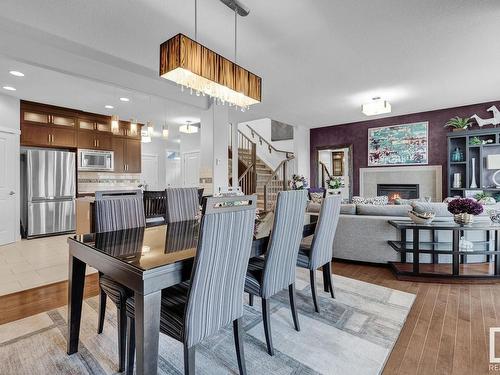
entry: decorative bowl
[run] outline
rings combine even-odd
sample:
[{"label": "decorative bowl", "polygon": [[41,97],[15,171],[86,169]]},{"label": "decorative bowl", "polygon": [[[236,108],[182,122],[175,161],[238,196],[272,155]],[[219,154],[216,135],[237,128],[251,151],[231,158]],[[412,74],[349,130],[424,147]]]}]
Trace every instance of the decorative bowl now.
[{"label": "decorative bowl", "polygon": [[460,225],[469,225],[473,223],[474,219],[474,215],[466,213],[462,213],[460,214],[455,214],[453,215],[455,223],[459,224]]},{"label": "decorative bowl", "polygon": [[433,221],[435,217],[435,213],[432,212],[418,213],[414,211],[408,211],[408,215],[412,221],[416,224],[429,224]]},{"label": "decorative bowl", "polygon": [[500,225],[500,210],[494,209],[488,211],[489,215],[489,217],[493,225]]}]

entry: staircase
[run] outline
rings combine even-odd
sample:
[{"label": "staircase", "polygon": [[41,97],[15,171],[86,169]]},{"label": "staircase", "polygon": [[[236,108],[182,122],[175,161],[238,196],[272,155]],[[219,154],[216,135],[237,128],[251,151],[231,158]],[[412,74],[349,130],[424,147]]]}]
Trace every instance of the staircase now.
[{"label": "staircase", "polygon": [[[257,194],[258,199],[257,204],[258,208],[264,211],[273,211],[278,191],[288,190],[288,182],[293,172],[293,165],[294,157],[292,153],[276,149],[266,140],[247,125],[251,132],[251,138],[246,135],[242,132],[238,130],[238,165],[239,185],[245,194]],[[265,145],[266,152],[273,153],[283,157],[283,159],[277,168],[273,169],[260,158],[257,155],[257,144],[253,139],[257,141],[260,146]],[[229,163],[229,175],[231,175],[231,163]],[[231,141],[230,143],[229,154],[231,159]]]}]

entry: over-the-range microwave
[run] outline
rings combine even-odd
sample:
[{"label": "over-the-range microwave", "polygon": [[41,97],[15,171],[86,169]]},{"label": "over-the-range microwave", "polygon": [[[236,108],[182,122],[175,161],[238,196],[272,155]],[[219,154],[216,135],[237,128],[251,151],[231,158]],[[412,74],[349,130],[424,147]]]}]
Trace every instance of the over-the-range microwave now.
[{"label": "over-the-range microwave", "polygon": [[114,171],[114,152],[112,151],[88,150],[86,149],[78,149],[78,170],[83,171]]}]

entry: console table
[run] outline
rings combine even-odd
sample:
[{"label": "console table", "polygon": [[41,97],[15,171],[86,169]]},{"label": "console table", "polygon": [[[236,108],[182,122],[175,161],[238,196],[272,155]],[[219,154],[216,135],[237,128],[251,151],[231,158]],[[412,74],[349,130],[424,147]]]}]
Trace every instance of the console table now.
[{"label": "console table", "polygon": [[[493,226],[488,222],[479,222],[468,225],[459,225],[452,222],[433,222],[427,225],[414,223],[408,220],[389,220],[389,224],[400,230],[400,241],[388,240],[389,245],[396,251],[401,254],[401,262],[389,262],[398,279],[413,279],[417,276],[420,278],[424,277],[439,278],[467,278],[471,279],[500,278],[500,226]],[[473,245],[472,249],[466,250],[460,249],[460,240],[466,231],[485,231],[485,241],[471,241]],[[436,242],[435,237],[436,230],[443,231],[451,231],[452,242]],[[468,255],[485,255],[486,261],[482,263],[467,263]],[[420,254],[430,254],[432,263],[420,263]],[[451,256],[451,263],[439,263],[439,254]],[[430,241],[420,241],[422,231],[430,231]],[[412,232],[412,241],[407,241],[407,231]],[[413,256],[412,262],[407,262],[407,256],[410,252]]]}]

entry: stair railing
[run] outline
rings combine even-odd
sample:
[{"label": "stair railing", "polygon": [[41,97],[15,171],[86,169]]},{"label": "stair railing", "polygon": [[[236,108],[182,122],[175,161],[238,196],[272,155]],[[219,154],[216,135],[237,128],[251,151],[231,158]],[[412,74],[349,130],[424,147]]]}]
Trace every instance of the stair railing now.
[{"label": "stair railing", "polygon": [[276,202],[278,191],[285,191],[289,189],[289,185],[291,178],[294,173],[294,162],[295,158],[292,154],[280,163],[273,173],[264,185],[264,211],[273,211]]},{"label": "stair railing", "polygon": [[332,177],[328,170],[327,166],[322,162],[320,160],[319,163],[321,167],[321,182],[322,188],[326,188],[327,184],[326,181],[332,179]]},{"label": "stair railing", "polygon": [[[248,137],[240,131],[238,131],[237,141],[238,153],[238,161],[242,163],[245,169],[238,177],[238,184],[241,188],[242,192],[247,195],[256,193],[257,187],[256,164],[256,144]],[[232,138],[230,135],[228,142],[230,156],[232,153]]]},{"label": "stair railing", "polygon": [[266,144],[269,152],[270,153],[274,152],[284,154],[285,159],[287,159],[293,156],[293,152],[286,151],[277,149],[268,141],[263,137],[249,125],[247,123],[246,125],[249,130],[250,130],[252,137],[253,138],[257,137],[260,145],[262,146],[264,142]]}]

